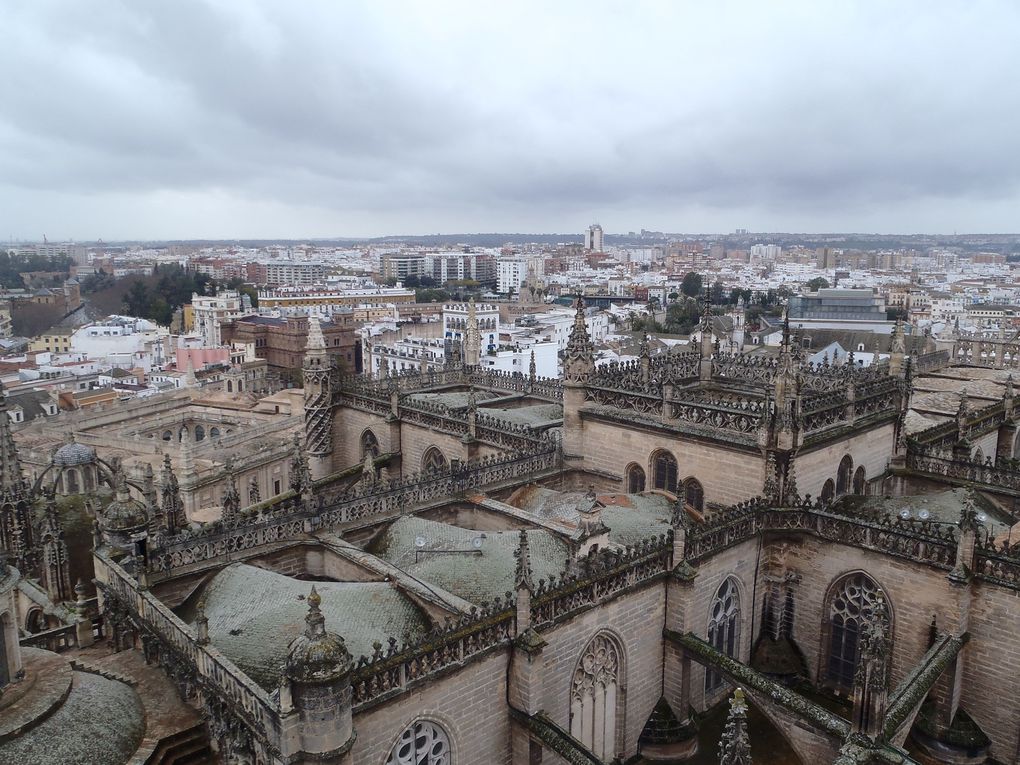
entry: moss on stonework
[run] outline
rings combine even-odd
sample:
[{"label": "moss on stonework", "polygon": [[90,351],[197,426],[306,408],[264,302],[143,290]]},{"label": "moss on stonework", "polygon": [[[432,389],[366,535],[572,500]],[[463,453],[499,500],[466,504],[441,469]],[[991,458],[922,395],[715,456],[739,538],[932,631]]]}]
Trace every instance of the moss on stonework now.
[{"label": "moss on stonework", "polygon": [[957,747],[968,749],[982,749],[990,745],[991,741],[978,725],[963,709],[959,709],[948,727],[938,723],[936,705],[931,699],[923,704],[914,724],[924,734],[942,743]]}]

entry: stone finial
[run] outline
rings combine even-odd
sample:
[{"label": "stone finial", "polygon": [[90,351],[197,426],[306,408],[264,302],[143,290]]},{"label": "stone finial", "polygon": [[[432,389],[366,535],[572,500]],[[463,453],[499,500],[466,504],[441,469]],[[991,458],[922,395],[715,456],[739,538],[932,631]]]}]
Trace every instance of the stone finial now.
[{"label": "stone finial", "polygon": [[234,519],[240,514],[241,502],[233,469],[233,464],[232,459],[228,458],[224,465],[224,469],[227,479],[221,502],[222,506],[222,520],[229,521]]},{"label": "stone finial", "polygon": [[743,690],[737,687],[730,701],[730,707],[723,735],[720,741],[720,765],[752,765],[749,737],[747,729],[746,716],[747,706]]},{"label": "stone finial", "polygon": [[249,497],[249,505],[258,505],[261,501],[259,484],[257,475],[252,475],[249,481],[248,491]]},{"label": "stone finial", "polygon": [[1006,378],[1003,399],[1011,404],[1014,397],[1014,387],[1012,375],[1010,373]]},{"label": "stone finial", "polygon": [[533,384],[537,378],[537,369],[535,353],[533,348],[530,353],[529,372],[529,379]]},{"label": "stone finial", "polygon": [[515,586],[518,590],[525,589],[533,593],[535,588],[534,584],[530,556],[530,552],[527,531],[522,529],[519,535],[519,544],[514,554],[516,559]]}]

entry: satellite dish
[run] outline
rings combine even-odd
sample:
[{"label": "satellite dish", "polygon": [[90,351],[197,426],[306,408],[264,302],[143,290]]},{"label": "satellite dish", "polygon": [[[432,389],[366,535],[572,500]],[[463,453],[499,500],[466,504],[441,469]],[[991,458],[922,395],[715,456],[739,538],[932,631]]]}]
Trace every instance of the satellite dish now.
[{"label": "satellite dish", "polygon": [[417,548],[423,548],[426,543],[426,539],[422,536],[417,536],[414,543]]},{"label": "satellite dish", "polygon": [[918,513],[918,517],[922,520],[928,520],[930,517],[930,513],[927,509],[923,509]]},{"label": "satellite dish", "polygon": [[977,520],[980,522],[984,523],[987,519],[987,515],[984,513],[979,513],[977,516]]},{"label": "satellite dish", "polygon": [[906,520],[911,518],[911,513],[909,509],[904,509],[899,512],[899,518]]},{"label": "satellite dish", "polygon": [[480,550],[482,546],[483,542],[483,538],[480,536],[476,536],[472,541],[472,545],[476,550]]}]

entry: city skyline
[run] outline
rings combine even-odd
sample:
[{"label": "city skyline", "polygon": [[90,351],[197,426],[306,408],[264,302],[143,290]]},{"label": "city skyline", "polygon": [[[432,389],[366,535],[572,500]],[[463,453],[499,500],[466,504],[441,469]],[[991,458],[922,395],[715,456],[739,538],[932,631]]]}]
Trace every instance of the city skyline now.
[{"label": "city skyline", "polygon": [[8,12],[9,38],[0,55],[0,210],[0,235],[25,240],[96,240],[354,238],[464,231],[577,232],[600,220],[609,234],[640,230],[932,233],[1014,232],[1020,201],[1020,164],[1011,127],[1020,113],[1020,97],[1009,79],[1019,63],[1013,40],[1020,25],[1020,9],[1004,2],[888,7],[874,3],[828,8],[798,3],[776,10],[738,2],[711,9],[692,5],[514,5],[307,5],[297,14],[267,3],[178,3],[164,8],[114,2],[97,11],[57,1],[17,5]]}]

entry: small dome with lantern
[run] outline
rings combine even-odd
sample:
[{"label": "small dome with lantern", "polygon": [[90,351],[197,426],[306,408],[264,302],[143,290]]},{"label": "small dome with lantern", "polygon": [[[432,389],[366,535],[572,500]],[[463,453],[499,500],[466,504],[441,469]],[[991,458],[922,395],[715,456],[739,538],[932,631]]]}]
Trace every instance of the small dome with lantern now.
[{"label": "small dome with lantern", "polygon": [[307,625],[303,633],[292,641],[289,647],[286,666],[288,675],[292,680],[315,683],[326,682],[338,679],[351,670],[353,661],[342,637],[325,629],[325,621],[320,609],[321,599],[313,586],[308,599],[309,611],[305,620]]},{"label": "small dome with lantern", "polygon": [[95,450],[91,447],[77,442],[73,434],[72,435],[71,441],[55,451],[52,457],[53,464],[59,467],[68,467],[89,464],[95,462],[97,458]]}]

